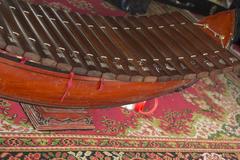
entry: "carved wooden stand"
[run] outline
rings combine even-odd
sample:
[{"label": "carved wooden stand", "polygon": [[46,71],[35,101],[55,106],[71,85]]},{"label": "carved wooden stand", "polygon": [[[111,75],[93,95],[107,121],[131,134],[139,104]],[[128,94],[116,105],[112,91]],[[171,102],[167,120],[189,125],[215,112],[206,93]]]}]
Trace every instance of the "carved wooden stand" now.
[{"label": "carved wooden stand", "polygon": [[[44,131],[58,130],[89,129],[94,129],[95,127],[93,124],[92,117],[90,113],[87,111],[90,109],[80,109],[58,108],[50,108],[36,105],[32,105],[24,103],[20,103],[23,109],[34,127],[38,130]],[[176,91],[180,91],[191,86],[192,85],[198,80],[194,79],[189,81],[183,85],[179,86],[169,93]]]},{"label": "carved wooden stand", "polygon": [[92,120],[92,116],[86,110],[82,109],[66,109],[54,108],[50,108],[22,103],[20,104],[27,115],[32,124],[35,128],[36,129],[40,131],[44,131],[49,130],[47,131],[56,130],[83,129],[85,130],[90,129],[94,129],[95,127],[93,124]]}]

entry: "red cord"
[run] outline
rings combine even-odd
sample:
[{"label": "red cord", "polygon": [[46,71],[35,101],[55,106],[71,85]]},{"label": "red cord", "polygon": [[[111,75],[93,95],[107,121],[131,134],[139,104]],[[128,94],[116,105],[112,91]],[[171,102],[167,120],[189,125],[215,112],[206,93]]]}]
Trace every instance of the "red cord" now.
[{"label": "red cord", "polygon": [[104,84],[104,79],[102,78],[100,78],[98,85],[98,90],[101,91],[103,90]]},{"label": "red cord", "polygon": [[144,115],[148,115],[148,116],[153,114],[156,110],[158,106],[158,100],[156,99],[154,99],[154,105],[152,109],[146,112],[142,111],[144,110],[144,107],[146,103],[146,101],[141,102],[136,104],[135,107],[135,111],[140,113]]},{"label": "red cord", "polygon": [[22,57],[20,62],[21,64],[25,64],[29,59],[25,57]]},{"label": "red cord", "polygon": [[146,103],[146,101],[142,101],[144,102],[140,102],[135,105],[135,111],[138,112],[141,110],[143,110],[144,106]]},{"label": "red cord", "polygon": [[69,91],[71,88],[73,83],[72,83],[74,75],[74,72],[70,72],[69,76],[69,80],[68,80],[66,88],[64,94],[61,98],[61,102],[63,102],[65,98],[69,92]]}]

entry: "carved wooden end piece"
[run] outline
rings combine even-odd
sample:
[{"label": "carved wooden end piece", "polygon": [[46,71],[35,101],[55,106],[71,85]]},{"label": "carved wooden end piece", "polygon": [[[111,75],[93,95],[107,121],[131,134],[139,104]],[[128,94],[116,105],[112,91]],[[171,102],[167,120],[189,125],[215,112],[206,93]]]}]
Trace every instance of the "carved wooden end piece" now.
[{"label": "carved wooden end piece", "polygon": [[32,105],[24,104],[22,103],[21,105],[26,114],[31,122],[34,128],[39,131],[44,131],[65,130],[78,130],[76,129],[86,130],[95,129],[95,126],[94,126],[92,121],[92,117],[89,113],[89,112],[83,109],[66,109],[52,108],[42,107]]}]

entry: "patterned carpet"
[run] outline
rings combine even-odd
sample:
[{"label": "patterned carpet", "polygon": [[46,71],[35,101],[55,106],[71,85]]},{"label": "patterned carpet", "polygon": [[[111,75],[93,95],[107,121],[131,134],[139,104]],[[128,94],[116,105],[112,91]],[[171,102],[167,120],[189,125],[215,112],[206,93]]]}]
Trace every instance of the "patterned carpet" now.
[{"label": "patterned carpet", "polygon": [[[35,156],[39,156],[43,159],[49,156],[71,157],[75,158],[79,156],[95,159],[99,156],[104,157],[116,157],[129,160],[129,156],[138,157],[144,159],[156,159],[149,156],[160,158],[167,157],[178,158],[187,156],[190,159],[207,159],[203,156],[218,157],[217,159],[229,159],[229,155],[233,159],[237,159],[240,148],[240,94],[240,86],[239,79],[233,74],[222,75],[214,77],[214,81],[208,78],[202,79],[191,87],[181,92],[163,96],[158,98],[159,103],[158,110],[151,116],[144,116],[133,111],[129,111],[120,107],[108,109],[102,109],[90,110],[97,129],[86,131],[60,131],[48,133],[35,131],[18,103],[1,99],[0,112],[0,130],[1,134],[0,139],[0,150],[3,151],[1,156],[7,159],[12,156],[19,157],[20,160],[23,157],[33,156],[33,150]],[[152,105],[150,100],[147,105]]]},{"label": "patterned carpet", "polygon": [[[0,98],[0,159],[19,160],[43,160],[47,159],[58,160],[89,160],[87,159],[95,160],[99,159],[108,160],[113,159],[117,160],[164,159],[170,160],[185,159],[217,160],[232,159],[230,160],[240,159],[240,80],[235,74],[222,74],[212,79],[208,78],[201,79],[191,87],[180,92],[167,95],[158,98],[159,104],[157,111],[151,116],[145,116],[135,112],[119,107],[107,109],[96,109],[91,111],[96,129],[83,131],[75,130],[71,130],[51,132],[39,132],[34,129],[22,109],[19,103],[14,102]],[[116,9],[110,5],[99,0],[63,0],[57,1],[49,0],[44,2],[59,8],[71,9],[83,13],[89,13],[105,15],[125,15],[125,13]],[[162,12],[168,11],[169,7],[161,7]],[[153,101],[148,101],[146,105],[151,106]]]},{"label": "patterned carpet", "polygon": [[[214,81],[208,78],[200,80],[191,87],[180,92],[167,95],[158,98],[159,104],[157,111],[151,116],[145,116],[135,112],[119,107],[104,109],[94,109],[90,111],[96,128],[95,130],[71,131],[57,131],[57,133],[66,134],[97,135],[120,136],[149,137],[174,138],[192,138],[218,140],[236,140],[240,138],[240,90],[238,79],[231,74],[225,75],[222,74],[214,78]],[[23,133],[37,133],[28,120],[21,107],[18,103],[2,99],[0,101],[0,132]],[[151,106],[153,101],[148,101],[146,106]]]}]

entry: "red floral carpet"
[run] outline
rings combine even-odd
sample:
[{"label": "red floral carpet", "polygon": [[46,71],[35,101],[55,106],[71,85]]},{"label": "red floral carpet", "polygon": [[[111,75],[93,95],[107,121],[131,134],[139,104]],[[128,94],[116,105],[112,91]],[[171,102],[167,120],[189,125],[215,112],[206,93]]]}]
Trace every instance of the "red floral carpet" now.
[{"label": "red floral carpet", "polygon": [[[191,87],[180,92],[167,95],[158,98],[159,103],[157,111],[151,116],[145,116],[135,112],[119,107],[104,109],[94,109],[90,110],[96,129],[92,130],[82,130],[56,131],[56,133],[63,134],[99,135],[108,136],[150,137],[173,138],[191,138],[215,140],[236,140],[240,139],[240,82],[234,74],[222,74],[214,78],[214,81],[208,78],[200,80]],[[28,120],[19,103],[7,100],[0,99],[0,132],[19,133],[42,133],[35,130],[34,129]],[[152,101],[148,101],[146,106],[151,106]]]},{"label": "red floral carpet", "polygon": [[159,104],[158,110],[151,116],[144,116],[133,111],[129,111],[120,107],[108,109],[97,109],[91,111],[95,123],[96,129],[91,131],[61,131],[49,133],[37,132],[28,121],[26,116],[18,103],[2,99],[0,105],[0,149],[2,152],[0,155],[3,159],[27,159],[32,156],[36,159],[53,159],[57,157],[64,159],[96,159],[130,159],[134,157],[137,159],[172,159],[176,158],[195,159],[238,159],[240,150],[240,86],[239,79],[231,74],[226,75],[220,75],[213,80],[207,78],[200,80],[193,86],[181,92],[163,96],[158,98]]},{"label": "red floral carpet", "polygon": [[[188,159],[211,160],[222,160],[227,159],[231,160],[240,159],[240,82],[237,76],[233,74],[223,74],[214,78],[214,80],[207,78],[200,80],[191,87],[181,92],[163,96],[158,98],[159,104],[157,111],[151,116],[144,116],[138,113],[119,107],[107,109],[96,109],[91,111],[96,130],[74,131],[39,132],[34,129],[19,104],[8,100],[0,99],[0,159],[17,160],[89,160],[108,160],[112,159],[119,160],[126,160],[130,159],[137,160],[143,159],[166,160]],[[107,4],[99,0],[64,0],[56,1],[50,0],[45,2],[59,8],[71,9],[83,13],[89,13],[107,15],[124,15],[124,13]],[[146,105],[152,105],[151,101]]]}]

